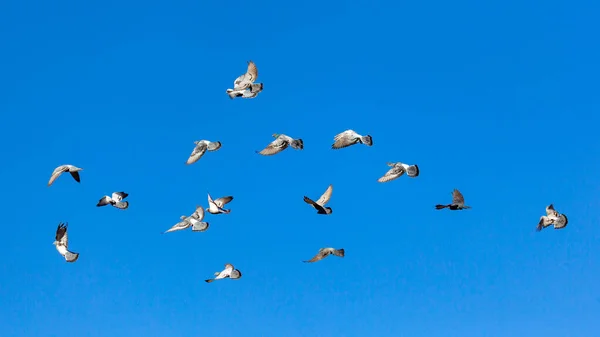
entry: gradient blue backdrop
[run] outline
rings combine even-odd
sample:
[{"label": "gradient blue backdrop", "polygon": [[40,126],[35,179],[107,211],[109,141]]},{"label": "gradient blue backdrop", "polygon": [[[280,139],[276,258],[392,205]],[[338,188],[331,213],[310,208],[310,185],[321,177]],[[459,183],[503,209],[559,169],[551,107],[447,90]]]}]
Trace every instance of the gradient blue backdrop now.
[{"label": "gradient blue backdrop", "polygon": [[[12,1],[0,3],[0,82],[3,257],[0,267],[0,335],[5,336],[368,336],[546,336],[598,336],[600,325],[599,193],[598,84],[597,5],[582,2],[536,1],[368,1],[340,2],[108,1]],[[234,195],[229,216],[206,216],[212,226],[206,233],[161,233],[206,200],[207,190],[215,196]],[[225,93],[250,59],[256,61],[265,90],[254,100],[230,100]],[[305,151],[288,150],[271,158],[254,154],[271,141],[272,132],[304,138]],[[82,254],[75,264],[66,264],[52,244],[58,221],[69,221],[70,248]],[[335,134],[349,128],[374,137],[374,147],[357,146],[337,151],[329,150]],[[419,164],[422,176],[377,184],[389,160]],[[570,217],[567,229],[536,232],[535,225],[549,202]],[[317,197],[333,183],[332,216],[320,216],[301,200],[304,195]],[[198,139],[221,140],[223,147],[190,167],[184,164]],[[129,211],[94,207],[103,195],[122,190],[131,194]],[[452,188],[460,188],[472,209],[464,212],[435,211],[433,205],[450,201]],[[65,174],[49,189],[46,184],[54,167],[66,163],[84,167],[79,185]],[[230,262],[243,271],[243,278],[206,284],[202,281]],[[327,245],[346,249],[345,259],[332,257],[315,264],[301,263]]]}]

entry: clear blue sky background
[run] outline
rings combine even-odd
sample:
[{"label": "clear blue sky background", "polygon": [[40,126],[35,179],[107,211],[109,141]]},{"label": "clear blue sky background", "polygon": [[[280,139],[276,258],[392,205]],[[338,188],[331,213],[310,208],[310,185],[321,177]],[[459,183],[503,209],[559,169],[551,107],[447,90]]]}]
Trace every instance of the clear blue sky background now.
[{"label": "clear blue sky background", "polygon": [[[598,336],[600,329],[600,260],[599,197],[598,84],[597,5],[551,1],[474,1],[222,2],[72,1],[7,1],[0,3],[0,100],[3,191],[1,195],[4,255],[0,267],[0,335],[5,336],[318,336],[546,336]],[[212,227],[206,232],[159,234],[206,201],[207,190],[215,196],[234,195],[229,216],[206,216]],[[230,100],[225,93],[250,59],[256,61],[265,90],[254,100]],[[272,132],[305,139],[305,151],[288,150],[271,158],[254,154],[272,140]],[[58,221],[69,221],[70,248],[81,254],[77,263],[67,265],[52,244]],[[374,137],[374,147],[357,146],[337,151],[329,150],[335,134],[349,128]],[[420,165],[421,176],[377,184],[389,160]],[[535,231],[536,223],[550,202],[570,219],[567,229]],[[301,200],[304,195],[317,197],[333,183],[332,216],[320,216]],[[221,140],[223,147],[190,167],[184,164],[198,139]],[[114,191],[130,192],[128,211],[95,207],[99,198]],[[472,209],[464,212],[434,211],[434,204],[450,202],[452,188],[460,188]],[[84,168],[79,185],[65,174],[49,189],[46,184],[55,166],[70,163]],[[228,261],[243,271],[243,279],[203,282]],[[327,246],[346,249],[345,259],[330,257],[314,265],[300,262]]]}]

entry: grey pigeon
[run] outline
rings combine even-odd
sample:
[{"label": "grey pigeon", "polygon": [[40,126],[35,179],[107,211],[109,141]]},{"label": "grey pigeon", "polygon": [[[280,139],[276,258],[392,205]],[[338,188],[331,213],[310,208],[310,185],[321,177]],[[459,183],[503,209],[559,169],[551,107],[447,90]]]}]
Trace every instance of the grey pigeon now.
[{"label": "grey pigeon", "polygon": [[80,183],[80,178],[79,171],[83,170],[83,168],[80,168],[73,165],[61,165],[56,168],[53,172],[47,186],[51,186],[54,182],[61,174],[65,172],[69,172],[76,182]]}]

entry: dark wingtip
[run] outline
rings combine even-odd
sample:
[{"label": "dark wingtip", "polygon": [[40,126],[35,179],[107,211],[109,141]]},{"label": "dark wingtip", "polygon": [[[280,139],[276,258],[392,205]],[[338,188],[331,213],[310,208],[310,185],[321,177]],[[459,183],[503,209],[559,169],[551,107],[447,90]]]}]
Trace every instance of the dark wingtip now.
[{"label": "dark wingtip", "polygon": [[416,172],[415,177],[419,175],[420,173],[420,171],[418,165],[415,164],[414,166],[416,170]]}]

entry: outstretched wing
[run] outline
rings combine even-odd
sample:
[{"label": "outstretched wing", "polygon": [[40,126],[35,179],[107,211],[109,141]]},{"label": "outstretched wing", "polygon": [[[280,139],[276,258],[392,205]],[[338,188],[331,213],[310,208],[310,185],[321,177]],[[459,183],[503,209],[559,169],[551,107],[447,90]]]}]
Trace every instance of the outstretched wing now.
[{"label": "outstretched wing", "polygon": [[163,233],[165,233],[182,230],[189,228],[191,225],[191,223],[184,217],[183,217],[184,219],[176,224],[166,231]]},{"label": "outstretched wing", "polygon": [[289,143],[284,139],[280,137],[278,137],[278,138],[274,140],[262,150],[256,153],[258,153],[265,156],[273,155],[278,153],[284,150],[288,147]]},{"label": "outstretched wing", "polygon": [[109,204],[110,202],[110,198],[107,196],[103,196],[98,202],[96,206],[99,207],[105,206]]},{"label": "outstretched wing", "polygon": [[403,175],[405,171],[403,167],[401,166],[394,166],[386,172],[384,176],[380,177],[378,180],[378,182],[382,183],[390,181],[398,178]]},{"label": "outstretched wing", "polygon": [[347,130],[339,134],[334,137],[334,142],[331,147],[334,149],[339,149],[347,147],[355,144],[358,140],[358,135],[352,130]]},{"label": "outstretched wing", "polygon": [[65,247],[66,248],[68,248],[68,238],[67,231],[68,223],[64,223],[60,222],[58,226],[56,232],[55,240],[59,242],[59,244]]},{"label": "outstretched wing", "polygon": [[205,216],[205,211],[203,207],[201,206],[197,206],[195,211],[194,212],[191,216],[193,218],[199,221],[202,221]]},{"label": "outstretched wing", "polygon": [[553,204],[551,204],[546,207],[546,215],[550,217],[557,218],[559,216],[558,212],[554,209]]},{"label": "outstretched wing", "polygon": [[311,263],[316,262],[321,260],[330,254],[331,253],[326,250],[321,249],[316,255],[309,260],[303,261],[304,262]]},{"label": "outstretched wing", "polygon": [[63,173],[67,171],[68,171],[68,167],[66,165],[62,165],[58,167],[53,171],[53,172],[48,183],[48,186],[51,186],[56,179]]},{"label": "outstretched wing", "polygon": [[207,150],[207,144],[203,142],[199,142],[195,147],[189,157],[186,163],[187,164],[189,165],[194,163],[198,161],[204,154]]},{"label": "outstretched wing", "polygon": [[71,176],[73,177],[76,182],[80,183],[80,176],[79,171],[70,171]]},{"label": "outstretched wing", "polygon": [[247,80],[251,83],[255,82],[258,77],[258,71],[257,67],[253,61],[251,59],[248,63],[247,72],[246,71]]},{"label": "outstretched wing", "polygon": [[324,206],[330,199],[332,195],[332,185],[329,185],[329,186],[327,189],[318,200],[316,203],[322,206]]},{"label": "outstretched wing", "polygon": [[223,208],[224,206],[225,205],[233,200],[233,196],[225,196],[227,197],[222,197],[215,200],[214,202],[219,208]]},{"label": "outstretched wing", "polygon": [[257,79],[258,75],[258,71],[256,66],[253,61],[248,61],[248,65],[246,73],[238,77],[234,82],[234,90],[243,90],[251,86],[253,82]]},{"label": "outstretched wing", "polygon": [[464,198],[460,191],[458,189],[454,189],[453,194],[453,201],[452,203],[456,205],[464,205]]}]

